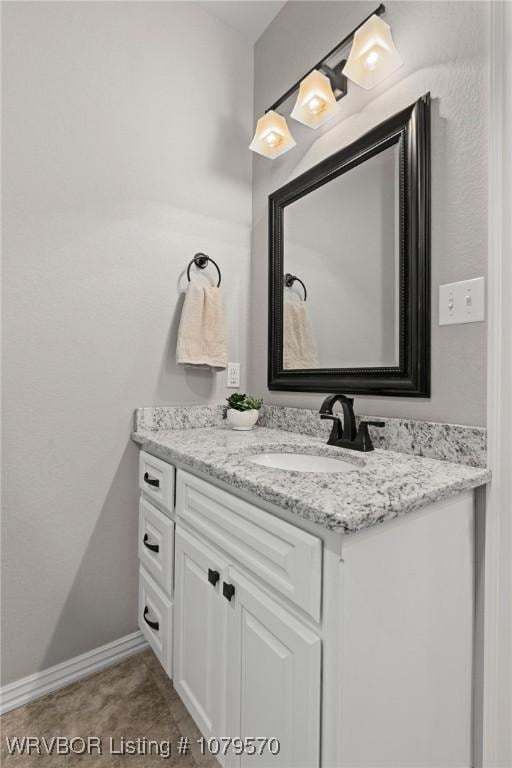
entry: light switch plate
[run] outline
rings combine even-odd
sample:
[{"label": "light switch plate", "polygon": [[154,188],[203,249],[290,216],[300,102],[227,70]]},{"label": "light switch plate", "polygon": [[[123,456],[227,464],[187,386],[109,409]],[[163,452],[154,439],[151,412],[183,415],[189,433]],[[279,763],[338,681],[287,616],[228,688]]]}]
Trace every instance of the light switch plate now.
[{"label": "light switch plate", "polygon": [[485,317],[485,281],[483,277],[439,286],[439,325],[457,324],[483,321]]},{"label": "light switch plate", "polygon": [[227,369],[227,388],[238,388],[240,385],[240,363],[234,363],[228,362]]}]

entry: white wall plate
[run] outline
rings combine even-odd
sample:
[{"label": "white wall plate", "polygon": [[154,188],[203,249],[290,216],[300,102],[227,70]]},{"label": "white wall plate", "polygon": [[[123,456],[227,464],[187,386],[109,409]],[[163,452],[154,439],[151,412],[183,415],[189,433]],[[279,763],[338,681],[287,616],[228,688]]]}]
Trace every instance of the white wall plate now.
[{"label": "white wall plate", "polygon": [[485,280],[482,276],[478,278],[442,285],[439,288],[439,325],[457,324],[483,321],[485,317]]}]

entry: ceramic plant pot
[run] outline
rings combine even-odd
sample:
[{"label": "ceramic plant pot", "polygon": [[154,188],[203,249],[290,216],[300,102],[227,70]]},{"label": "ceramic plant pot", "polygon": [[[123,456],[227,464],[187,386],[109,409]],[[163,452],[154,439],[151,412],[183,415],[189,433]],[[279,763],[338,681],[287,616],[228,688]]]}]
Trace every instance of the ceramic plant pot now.
[{"label": "ceramic plant pot", "polygon": [[259,417],[259,410],[255,409],[252,409],[244,411],[239,411],[228,407],[227,412],[227,420],[231,427],[235,430],[245,431],[253,429]]}]

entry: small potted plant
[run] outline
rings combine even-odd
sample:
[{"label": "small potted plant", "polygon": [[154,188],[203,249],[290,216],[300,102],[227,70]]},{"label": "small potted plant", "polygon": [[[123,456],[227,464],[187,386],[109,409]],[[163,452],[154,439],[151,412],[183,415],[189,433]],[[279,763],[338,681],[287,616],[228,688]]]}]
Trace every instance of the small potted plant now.
[{"label": "small potted plant", "polygon": [[233,393],[227,400],[228,405],[227,414],[227,422],[231,425],[232,429],[245,431],[253,429],[258,419],[259,413],[263,400],[258,398],[239,393]]}]

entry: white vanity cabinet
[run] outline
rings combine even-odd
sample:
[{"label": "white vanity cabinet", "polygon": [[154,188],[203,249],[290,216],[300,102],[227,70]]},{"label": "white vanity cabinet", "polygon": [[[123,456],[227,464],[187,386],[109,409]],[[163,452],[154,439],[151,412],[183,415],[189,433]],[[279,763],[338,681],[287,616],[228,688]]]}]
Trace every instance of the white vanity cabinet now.
[{"label": "white vanity cabinet", "polygon": [[[226,768],[268,768],[468,768],[472,767],[473,649],[475,597],[474,491],[466,491],[394,519],[345,536],[270,505],[251,503],[240,496],[179,468],[174,506],[174,468],[141,454],[141,581],[140,626],[173,680],[176,689],[205,737],[274,738],[281,744],[278,755],[225,754],[216,756]],[[146,489],[145,475],[162,483]],[[149,551],[143,542],[150,543],[160,546],[159,552]],[[147,619],[159,625],[158,631],[147,625]]]}]

